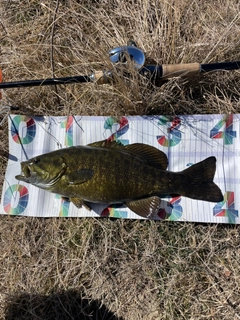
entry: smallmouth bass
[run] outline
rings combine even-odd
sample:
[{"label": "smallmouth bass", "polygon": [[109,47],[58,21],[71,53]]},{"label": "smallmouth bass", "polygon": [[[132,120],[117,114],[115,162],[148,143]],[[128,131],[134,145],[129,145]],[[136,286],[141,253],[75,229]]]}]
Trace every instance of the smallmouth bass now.
[{"label": "smallmouth bass", "polygon": [[124,146],[114,141],[103,140],[84,146],[69,147],[37,156],[21,163],[22,174],[15,176],[18,180],[26,182],[38,187],[60,195],[67,198],[79,208],[83,205],[89,207],[91,203],[120,204],[125,205],[137,214],[146,218],[151,218],[155,216],[161,207],[161,196],[172,194],[184,196],[194,199],[215,202],[223,201],[223,196],[221,190],[213,181],[216,169],[216,158],[212,156],[180,172],[167,171],[168,162],[166,154],[154,147],[144,144],[136,143]]}]

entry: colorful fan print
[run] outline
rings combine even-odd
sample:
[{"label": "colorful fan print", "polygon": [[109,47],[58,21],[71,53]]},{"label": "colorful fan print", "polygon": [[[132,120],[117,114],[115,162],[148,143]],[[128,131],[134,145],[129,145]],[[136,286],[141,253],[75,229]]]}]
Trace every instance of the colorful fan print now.
[{"label": "colorful fan print", "polygon": [[26,187],[18,184],[14,184],[9,187],[6,191],[4,195],[3,206],[6,213],[14,215],[18,215],[23,213],[27,206],[29,197],[28,190]]},{"label": "colorful fan print", "polygon": [[61,128],[64,128],[65,130],[65,146],[73,146],[73,122],[74,118],[73,116],[69,116],[66,120],[66,121],[61,122]]},{"label": "colorful fan print", "polygon": [[17,115],[12,119],[11,128],[11,134],[14,141],[19,144],[27,144],[31,143],[34,139],[36,135],[36,125],[34,119],[32,118],[26,117],[28,116]]},{"label": "colorful fan print", "polygon": [[[180,206],[181,198],[180,196],[174,197],[168,196],[167,196],[163,199],[168,200],[167,204],[170,209],[170,210],[165,211],[167,210],[165,208],[161,208],[158,213],[159,218],[162,220],[169,220],[174,221],[179,220],[182,216],[183,210],[181,204]],[[168,199],[170,197],[169,201]]]},{"label": "colorful fan print", "polygon": [[[224,143],[224,145],[229,145],[233,144],[233,138],[236,138],[236,131],[233,131],[233,114],[229,114],[224,117],[211,129],[210,134],[210,138],[215,139],[223,139]],[[223,127],[225,126],[224,130],[222,131],[219,130]]]},{"label": "colorful fan print", "polygon": [[107,129],[112,130],[114,124],[119,124],[119,128],[113,133],[112,133],[108,139],[110,141],[119,141],[124,145],[130,144],[128,140],[120,140],[119,138],[123,135],[128,131],[129,127],[128,119],[125,117],[119,117],[121,118],[114,117],[110,117],[105,121],[104,125],[104,129]]},{"label": "colorful fan print", "polygon": [[216,204],[213,209],[213,215],[217,217],[228,217],[229,221],[229,223],[233,223],[234,224],[236,219],[238,216],[238,210],[235,210],[234,205],[234,192],[229,192],[229,191],[224,194],[224,199],[223,201]]},{"label": "colorful fan print", "polygon": [[101,217],[108,217],[123,218],[127,218],[128,214],[127,211],[122,211],[117,209],[117,208],[112,207],[108,207],[104,209],[101,214]]},{"label": "colorful fan print", "polygon": [[165,147],[173,147],[179,144],[181,140],[181,131],[179,131],[179,128],[181,124],[181,120],[179,117],[175,117],[173,118],[169,116],[162,116],[159,118],[158,125],[165,126],[167,126],[167,123],[171,122],[171,126],[167,129],[169,138],[164,135],[159,135],[157,136],[157,140],[159,144]]}]

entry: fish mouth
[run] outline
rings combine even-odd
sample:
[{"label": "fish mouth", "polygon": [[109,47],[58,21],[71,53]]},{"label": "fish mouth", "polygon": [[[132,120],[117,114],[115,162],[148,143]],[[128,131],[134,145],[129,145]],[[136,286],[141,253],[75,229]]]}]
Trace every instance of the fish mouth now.
[{"label": "fish mouth", "polygon": [[14,177],[18,180],[35,185],[44,189],[49,188],[54,186],[64,174],[67,168],[66,164],[64,162],[60,171],[53,176],[50,176],[48,172],[38,167],[34,167],[32,163],[25,162],[21,162],[21,174]]},{"label": "fish mouth", "polygon": [[22,163],[22,175],[27,178],[29,178],[31,175],[31,171],[26,163]]},{"label": "fish mouth", "polygon": [[27,163],[22,162],[21,165],[21,171],[22,171],[20,175],[15,176],[16,179],[19,180],[24,181],[28,181],[28,180],[31,176],[31,171]]}]

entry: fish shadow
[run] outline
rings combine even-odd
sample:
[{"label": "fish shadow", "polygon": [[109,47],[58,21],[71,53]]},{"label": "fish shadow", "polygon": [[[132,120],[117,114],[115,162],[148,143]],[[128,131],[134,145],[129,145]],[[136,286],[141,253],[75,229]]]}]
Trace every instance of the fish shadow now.
[{"label": "fish shadow", "polygon": [[98,300],[90,300],[86,298],[83,292],[74,290],[70,290],[48,295],[44,295],[25,293],[17,294],[9,297],[5,310],[5,320],[46,320],[67,320],[71,319],[78,320],[100,319],[105,320],[124,320],[115,316],[113,312],[109,311],[107,307]]}]

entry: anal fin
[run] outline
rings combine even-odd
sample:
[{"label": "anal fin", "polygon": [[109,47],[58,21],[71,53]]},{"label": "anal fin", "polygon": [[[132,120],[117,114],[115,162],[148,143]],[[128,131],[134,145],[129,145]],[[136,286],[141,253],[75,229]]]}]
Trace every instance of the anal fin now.
[{"label": "anal fin", "polygon": [[151,197],[138,200],[131,201],[126,203],[126,206],[131,210],[136,213],[136,214],[145,218],[149,218],[150,219],[156,217],[156,216],[158,212],[161,207],[161,200],[160,198],[156,196],[153,196]]}]

